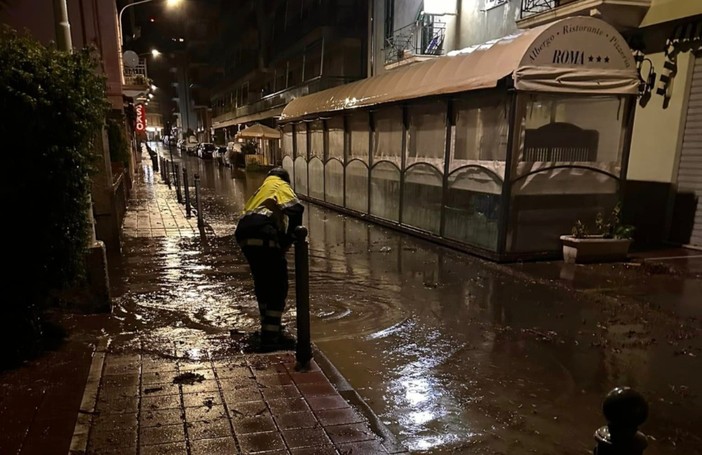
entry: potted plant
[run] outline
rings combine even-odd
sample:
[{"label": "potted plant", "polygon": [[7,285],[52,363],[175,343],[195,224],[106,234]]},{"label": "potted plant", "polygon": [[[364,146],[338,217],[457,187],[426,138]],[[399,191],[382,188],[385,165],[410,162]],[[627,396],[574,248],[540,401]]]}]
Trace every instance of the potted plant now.
[{"label": "potted plant", "polygon": [[621,205],[619,202],[612,211],[609,217],[605,217],[602,213],[598,213],[595,220],[596,234],[590,234],[585,223],[578,219],[573,227],[570,235],[564,235],[560,237],[563,247],[563,258],[566,263],[579,263],[610,262],[626,260],[632,240],[633,226],[621,223]]}]

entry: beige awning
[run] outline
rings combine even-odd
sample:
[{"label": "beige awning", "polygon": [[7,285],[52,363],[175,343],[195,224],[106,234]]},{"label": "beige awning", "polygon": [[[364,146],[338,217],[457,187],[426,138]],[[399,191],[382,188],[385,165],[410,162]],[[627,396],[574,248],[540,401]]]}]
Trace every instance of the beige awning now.
[{"label": "beige awning", "polygon": [[283,106],[278,107],[235,118],[228,118],[221,120],[213,120],[213,129],[222,128],[270,118],[276,118],[283,112]]},{"label": "beige awning", "polygon": [[313,114],[381,104],[415,98],[496,87],[499,81],[511,77],[516,90],[531,91],[637,95],[639,81],[632,53],[622,36],[610,25],[599,19],[588,17],[572,17],[464,49],[439,58],[398,68],[379,75],[298,98],[288,103],[281,115],[280,121],[294,120]]},{"label": "beige awning", "polygon": [[238,138],[247,138],[272,139],[279,139],[283,136],[279,130],[257,123],[255,124],[250,126],[237,133],[235,137]]}]

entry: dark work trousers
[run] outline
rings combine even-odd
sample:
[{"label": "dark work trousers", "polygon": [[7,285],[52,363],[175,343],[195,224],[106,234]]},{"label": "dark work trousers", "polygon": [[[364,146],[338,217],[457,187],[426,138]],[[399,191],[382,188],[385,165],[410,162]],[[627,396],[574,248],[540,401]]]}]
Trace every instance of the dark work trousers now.
[{"label": "dark work trousers", "polygon": [[268,340],[273,339],[279,335],[281,330],[281,319],[285,307],[288,290],[288,273],[287,262],[284,251],[279,248],[264,246],[250,246],[244,245],[242,250],[249,264],[254,282],[254,288],[259,307],[261,322],[261,340]]}]

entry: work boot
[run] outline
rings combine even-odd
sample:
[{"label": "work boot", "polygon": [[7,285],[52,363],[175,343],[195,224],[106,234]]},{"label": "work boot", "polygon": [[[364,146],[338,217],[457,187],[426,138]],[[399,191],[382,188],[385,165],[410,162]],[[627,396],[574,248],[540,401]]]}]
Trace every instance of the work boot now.
[{"label": "work boot", "polygon": [[296,344],[296,340],[286,334],[281,332],[273,334],[269,332],[268,333],[264,332],[261,338],[261,340],[259,352],[272,352],[286,350],[295,350]]}]

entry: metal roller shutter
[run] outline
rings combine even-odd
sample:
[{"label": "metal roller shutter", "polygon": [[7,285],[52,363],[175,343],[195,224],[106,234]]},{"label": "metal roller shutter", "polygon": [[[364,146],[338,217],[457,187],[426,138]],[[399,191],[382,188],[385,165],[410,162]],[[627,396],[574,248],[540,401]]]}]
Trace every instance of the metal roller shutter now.
[{"label": "metal roller shutter", "polygon": [[702,246],[702,55],[695,58],[690,95],[687,114],[677,180],[679,192],[690,192],[696,194],[697,204],[690,244],[696,246]]}]

